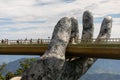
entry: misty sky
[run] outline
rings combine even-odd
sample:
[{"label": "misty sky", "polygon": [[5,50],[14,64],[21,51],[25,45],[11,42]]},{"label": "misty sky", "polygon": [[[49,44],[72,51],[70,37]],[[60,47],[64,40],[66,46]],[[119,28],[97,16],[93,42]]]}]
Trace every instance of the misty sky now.
[{"label": "misty sky", "polygon": [[[113,18],[113,24],[112,33],[111,37],[116,37],[120,38],[120,0],[0,0],[0,39],[6,39],[4,38],[11,39],[23,39],[28,38],[28,39],[32,38],[34,39],[43,38],[47,38],[51,36],[53,31],[54,27],[60,18],[65,17],[71,17],[73,16],[77,18],[79,22],[79,24],[80,34],[82,31],[82,23],[81,25],[82,19],[82,15],[85,10],[89,10],[93,13],[94,17],[95,29],[94,34],[94,38],[97,37],[98,34],[100,29],[101,23],[104,17],[107,16],[112,16]],[[0,59],[3,61],[1,62],[15,60],[25,56],[11,56],[13,57],[7,56],[0,56]]]},{"label": "misty sky", "polygon": [[79,24],[80,34],[82,31],[82,23],[81,25],[82,19],[82,15],[85,10],[89,10],[93,13],[94,17],[95,29],[94,33],[94,37],[97,37],[101,24],[102,21],[105,16],[112,16],[113,18],[113,23],[112,36],[110,37],[119,37],[120,31],[120,26],[119,28],[120,22],[120,0],[0,0],[0,39],[8,38],[9,39],[14,39],[35,38],[33,39],[42,38],[47,38],[51,36],[54,27],[60,18],[67,16],[67,17],[71,17],[73,16],[77,18],[79,22]]}]

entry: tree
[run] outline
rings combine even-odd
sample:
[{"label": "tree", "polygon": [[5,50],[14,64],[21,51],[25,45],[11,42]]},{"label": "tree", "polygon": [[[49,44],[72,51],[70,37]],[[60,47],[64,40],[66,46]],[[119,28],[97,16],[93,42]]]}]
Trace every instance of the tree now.
[{"label": "tree", "polygon": [[33,63],[37,61],[37,59],[35,58],[29,58],[27,59],[26,59],[20,62],[19,65],[20,63],[20,68],[16,70],[15,74],[16,76],[20,76],[26,69],[30,68],[30,67]]},{"label": "tree", "polygon": [[5,69],[6,63],[3,63],[0,67],[0,79],[3,80],[4,80],[3,74],[5,71]]},{"label": "tree", "polygon": [[14,78],[14,74],[12,72],[8,72],[5,77],[7,79],[5,80],[10,80],[13,76]]},{"label": "tree", "polygon": [[14,74],[15,76],[19,76],[20,75],[24,72],[22,68],[18,68]]},{"label": "tree", "polygon": [[0,80],[5,80],[5,79],[0,73]]},{"label": "tree", "polygon": [[0,67],[0,74],[2,74],[6,71],[5,70],[6,63],[3,63]]},{"label": "tree", "polygon": [[[78,23],[77,19],[73,18],[72,18],[65,17],[58,21],[58,22],[54,29],[54,30],[51,41],[48,47],[48,48],[41,58],[28,69],[23,73],[22,78],[21,80],[78,80],[92,65],[96,60],[95,58],[79,57],[75,57],[66,59],[65,52],[68,44],[71,42],[73,43],[73,42],[77,44],[77,40],[79,36]],[[83,26],[82,39],[86,41],[88,40],[86,39],[92,39],[93,35],[94,26],[93,25],[93,17],[90,11],[85,11],[83,15]],[[101,28],[98,38],[99,39],[107,38],[107,40],[110,36],[110,34],[112,26],[112,19],[111,17],[108,17],[104,18]]]}]

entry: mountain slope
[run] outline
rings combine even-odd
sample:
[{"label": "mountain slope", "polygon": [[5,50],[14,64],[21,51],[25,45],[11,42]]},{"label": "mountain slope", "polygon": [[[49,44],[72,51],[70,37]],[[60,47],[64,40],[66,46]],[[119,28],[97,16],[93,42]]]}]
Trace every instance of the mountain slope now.
[{"label": "mountain slope", "polygon": [[[120,70],[119,65],[120,67],[120,61],[118,60],[110,60],[100,59],[96,61],[96,62],[88,71],[81,79],[82,80],[120,80]],[[21,58],[23,59],[19,59],[15,61],[8,63],[6,67],[7,71],[15,72],[19,67],[20,67],[19,62],[24,60],[27,58]]]},{"label": "mountain slope", "polygon": [[103,73],[101,74],[87,74],[83,76],[80,80],[120,80],[120,75],[115,74]]}]

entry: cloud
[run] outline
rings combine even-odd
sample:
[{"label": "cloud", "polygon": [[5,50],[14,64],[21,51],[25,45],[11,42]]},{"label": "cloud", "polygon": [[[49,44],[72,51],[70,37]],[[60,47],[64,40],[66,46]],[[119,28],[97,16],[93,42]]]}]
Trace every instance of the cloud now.
[{"label": "cloud", "polygon": [[[120,11],[119,7],[120,3],[120,0],[0,0],[0,40],[6,38],[10,40],[15,39],[24,39],[26,38],[31,39],[46,38],[51,37],[54,27],[57,23],[59,19],[66,16],[69,17],[75,16],[78,19],[79,23],[80,36],[81,38],[82,30],[82,15],[85,10],[89,10],[93,13],[94,17],[94,28],[95,26],[94,33],[94,37],[95,39],[98,35],[100,30],[101,23],[104,17],[109,15],[113,17],[113,24],[112,33],[111,37],[115,37],[120,38]],[[1,58],[4,57],[4,59],[1,59],[0,63],[6,61],[8,62],[14,59],[15,61],[16,57],[1,56]],[[18,57],[17,55],[17,59],[22,57],[24,56]]]},{"label": "cloud", "polygon": [[[25,38],[25,36],[33,38],[41,37],[43,38],[47,38],[47,37],[52,35],[53,28],[61,17],[67,16],[69,17],[76,16],[79,21],[79,25],[82,26],[81,24],[82,20],[82,15],[85,10],[89,10],[93,13],[94,17],[94,21],[96,26],[98,25],[100,26],[102,21],[105,16],[109,15],[113,17],[114,24],[112,24],[116,26],[120,25],[120,9],[119,11],[120,0],[28,0],[0,0],[0,28],[1,26],[0,34],[3,34],[1,35],[0,36],[1,38],[5,37],[9,37],[11,39],[16,39],[20,37],[18,36],[22,36],[19,38]],[[82,27],[80,27],[80,31],[82,32]],[[97,31],[95,31],[96,33],[94,34],[97,34]],[[112,29],[115,30],[116,32],[116,29]],[[120,28],[118,27],[117,27],[118,29]],[[96,30],[98,30],[97,28]]]},{"label": "cloud", "polygon": [[71,3],[77,0],[62,0],[62,1],[67,3]]}]

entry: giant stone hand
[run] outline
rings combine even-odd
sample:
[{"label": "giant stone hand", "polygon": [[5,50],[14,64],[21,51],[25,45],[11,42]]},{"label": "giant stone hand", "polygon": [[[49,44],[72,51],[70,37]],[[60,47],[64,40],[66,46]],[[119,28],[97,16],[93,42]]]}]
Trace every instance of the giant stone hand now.
[{"label": "giant stone hand", "polygon": [[[78,23],[77,19],[72,17],[72,18],[65,17],[61,19],[60,19],[56,25],[53,32],[52,38],[47,50],[46,51],[40,59],[35,63],[27,70],[23,73],[21,80],[78,80],[92,65],[96,60],[95,58],[81,57],[70,57],[70,58],[65,56],[66,50],[67,47],[69,43],[71,44],[75,44],[79,43],[79,39],[78,41],[79,36],[79,32]],[[82,42],[89,40],[93,38],[94,25],[93,24],[93,17],[91,12],[89,11],[85,11],[83,15],[83,26],[82,39],[81,43]],[[100,41],[100,39],[107,38],[107,39],[110,38],[110,34],[112,26],[112,18],[110,17],[106,17],[105,19],[104,17],[103,23],[102,23],[100,32],[98,36],[97,41]]]}]

